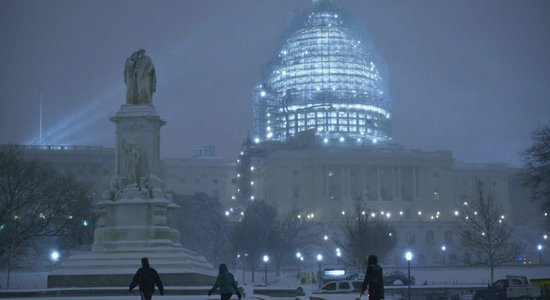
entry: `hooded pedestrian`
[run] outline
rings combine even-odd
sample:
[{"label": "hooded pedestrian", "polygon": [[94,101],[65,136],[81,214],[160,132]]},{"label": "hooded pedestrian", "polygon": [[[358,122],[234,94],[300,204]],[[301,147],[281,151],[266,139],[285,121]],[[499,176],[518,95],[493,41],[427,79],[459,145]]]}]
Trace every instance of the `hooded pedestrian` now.
[{"label": "hooded pedestrian", "polygon": [[142,267],[137,270],[129,287],[129,292],[139,284],[139,288],[142,300],[151,300],[153,294],[155,289],[155,285],[159,288],[160,295],[164,295],[164,288],[158,273],[155,269],[150,267],[149,262],[147,257],[144,257],[141,259]]},{"label": "hooded pedestrian", "polygon": [[377,300],[384,299],[383,271],[383,269],[378,265],[378,261],[377,256],[373,255],[369,255],[367,262],[367,267],[362,287],[360,293],[360,297],[364,294],[368,286],[368,300]]},{"label": "hooded pedestrian", "polygon": [[219,288],[220,290],[221,300],[226,300],[230,299],[234,291],[238,298],[241,299],[241,294],[238,289],[237,284],[232,273],[229,272],[226,264],[219,264],[219,272],[215,283],[211,289],[209,290],[208,295],[209,296],[215,291]]}]

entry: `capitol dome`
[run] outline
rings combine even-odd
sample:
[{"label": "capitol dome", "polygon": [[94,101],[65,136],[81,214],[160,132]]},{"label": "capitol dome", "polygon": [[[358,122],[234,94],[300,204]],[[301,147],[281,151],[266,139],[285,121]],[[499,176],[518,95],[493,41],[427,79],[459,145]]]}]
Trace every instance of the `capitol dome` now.
[{"label": "capitol dome", "polygon": [[298,132],[313,130],[326,144],[333,140],[366,143],[388,143],[391,139],[389,134],[390,102],[388,97],[384,62],[378,57],[368,37],[328,0],[314,1],[314,8],[301,16],[284,40],[272,63],[268,67],[262,82],[254,90],[254,126],[256,142],[273,140],[278,141],[286,141]]}]

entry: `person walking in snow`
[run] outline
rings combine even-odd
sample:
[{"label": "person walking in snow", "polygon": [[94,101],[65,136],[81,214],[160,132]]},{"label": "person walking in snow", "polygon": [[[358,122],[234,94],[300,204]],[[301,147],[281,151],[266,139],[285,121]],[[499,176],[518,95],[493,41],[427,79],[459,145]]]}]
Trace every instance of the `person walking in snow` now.
[{"label": "person walking in snow", "polygon": [[215,283],[211,289],[209,290],[208,295],[209,296],[215,291],[219,288],[220,292],[221,300],[226,300],[230,299],[234,291],[238,298],[241,299],[241,294],[237,286],[237,284],[232,273],[229,272],[226,264],[219,264],[219,272]]},{"label": "person walking in snow", "polygon": [[367,267],[362,287],[360,291],[360,298],[364,293],[368,286],[368,300],[377,300],[384,299],[383,269],[378,265],[378,261],[377,256],[373,255],[369,255],[367,261]]},{"label": "person walking in snow", "polygon": [[137,270],[129,287],[129,292],[139,284],[139,288],[142,300],[151,300],[155,289],[155,285],[159,288],[160,295],[164,295],[164,288],[158,273],[154,268],[150,267],[149,262],[147,257],[144,257],[141,259],[142,267]]}]

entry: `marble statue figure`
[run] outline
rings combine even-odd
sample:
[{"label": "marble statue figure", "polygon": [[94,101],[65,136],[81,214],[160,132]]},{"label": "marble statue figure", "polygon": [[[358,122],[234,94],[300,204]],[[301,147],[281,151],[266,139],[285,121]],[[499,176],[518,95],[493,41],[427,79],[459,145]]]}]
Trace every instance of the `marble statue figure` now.
[{"label": "marble statue figure", "polygon": [[140,159],[140,152],[136,148],[132,142],[127,144],[123,140],[122,147],[125,152],[126,156],[127,174],[126,172],[127,180],[127,185],[138,184],[139,173]]},{"label": "marble statue figure", "polygon": [[152,105],[152,95],[156,90],[156,75],[154,66],[149,56],[145,55],[145,49],[140,49],[140,50],[133,52],[131,56],[126,59],[124,71],[124,81],[127,87],[126,98],[126,104],[137,105]]}]

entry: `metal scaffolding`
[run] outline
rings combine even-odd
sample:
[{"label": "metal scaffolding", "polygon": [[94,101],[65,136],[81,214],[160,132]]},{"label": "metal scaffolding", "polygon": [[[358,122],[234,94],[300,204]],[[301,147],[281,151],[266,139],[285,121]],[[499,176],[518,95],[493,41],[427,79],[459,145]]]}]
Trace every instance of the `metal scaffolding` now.
[{"label": "metal scaffolding", "polygon": [[254,125],[256,141],[286,141],[298,132],[315,129],[317,135],[326,142],[335,139],[342,141],[352,139],[359,142],[384,143],[391,140],[388,130],[390,116],[383,62],[376,54],[369,40],[351,25],[340,11],[325,1],[320,1],[299,23],[296,29],[289,34],[261,84],[254,89]]}]

